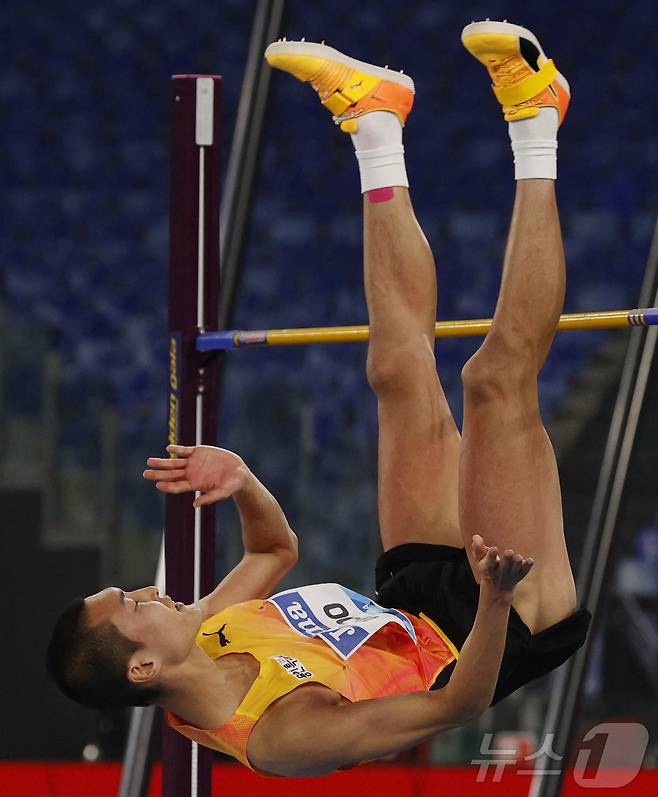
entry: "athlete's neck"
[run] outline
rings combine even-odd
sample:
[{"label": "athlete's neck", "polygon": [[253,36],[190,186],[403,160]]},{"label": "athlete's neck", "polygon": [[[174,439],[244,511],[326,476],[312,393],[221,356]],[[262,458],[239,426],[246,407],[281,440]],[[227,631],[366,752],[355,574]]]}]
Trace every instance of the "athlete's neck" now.
[{"label": "athlete's neck", "polygon": [[196,648],[186,662],[165,678],[167,689],[166,694],[160,702],[161,707],[175,714],[186,723],[202,728],[210,729],[217,728],[229,719],[238,707],[256,677],[259,665],[250,655],[230,654],[215,660],[208,657],[200,648]]}]

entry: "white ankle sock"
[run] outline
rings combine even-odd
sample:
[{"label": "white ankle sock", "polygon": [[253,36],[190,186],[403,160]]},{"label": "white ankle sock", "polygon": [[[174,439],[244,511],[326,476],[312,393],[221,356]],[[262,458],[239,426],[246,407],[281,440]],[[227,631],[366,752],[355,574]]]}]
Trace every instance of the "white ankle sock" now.
[{"label": "white ankle sock", "polygon": [[351,134],[359,167],[362,194],[378,188],[400,186],[409,187],[406,171],[404,157],[404,148],[402,144],[402,127],[396,114],[388,111],[374,111],[357,118],[358,131]]},{"label": "white ankle sock", "polygon": [[512,150],[514,154],[515,174],[515,180],[538,178],[557,179],[557,144],[558,112],[556,108],[540,108],[538,115],[532,118],[510,122],[508,126]]}]

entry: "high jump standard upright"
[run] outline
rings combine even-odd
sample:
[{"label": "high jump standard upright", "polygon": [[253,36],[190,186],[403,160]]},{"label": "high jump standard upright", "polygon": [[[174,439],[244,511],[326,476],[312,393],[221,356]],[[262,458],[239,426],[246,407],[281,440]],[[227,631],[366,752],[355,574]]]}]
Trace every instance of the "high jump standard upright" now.
[{"label": "high jump standard upright", "polygon": [[[171,79],[171,176],[170,212],[168,433],[168,443],[217,445],[218,361],[216,354],[197,352],[195,344],[198,334],[218,329],[220,276],[219,251],[220,161],[220,100],[221,78],[217,76],[177,75]],[[189,495],[166,495],[165,537],[166,590],[175,600],[191,603],[214,589],[215,511],[213,506],[194,509]],[[212,752],[189,741],[165,725],[163,729],[163,797],[210,797]]]}]

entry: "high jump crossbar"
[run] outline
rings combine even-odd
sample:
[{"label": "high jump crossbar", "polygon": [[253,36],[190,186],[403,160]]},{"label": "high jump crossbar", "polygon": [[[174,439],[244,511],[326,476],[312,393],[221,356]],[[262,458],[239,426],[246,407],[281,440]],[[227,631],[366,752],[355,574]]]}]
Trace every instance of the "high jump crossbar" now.
[{"label": "high jump crossbar", "polygon": [[[369,339],[369,327],[365,325],[349,326],[255,330],[231,330],[216,332],[207,332],[199,335],[196,340],[197,351],[224,350],[262,345],[277,346],[362,342]],[[557,330],[601,329],[658,325],[658,307],[641,309],[604,311],[564,314],[560,318]],[[492,325],[492,319],[481,319],[441,321],[435,324],[435,337],[457,337],[486,335]]]}]

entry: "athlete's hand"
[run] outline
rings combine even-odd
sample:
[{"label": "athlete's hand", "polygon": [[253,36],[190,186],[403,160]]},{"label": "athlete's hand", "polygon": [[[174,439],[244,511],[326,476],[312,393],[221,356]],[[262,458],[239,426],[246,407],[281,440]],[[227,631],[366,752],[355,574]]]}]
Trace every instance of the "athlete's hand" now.
[{"label": "athlete's hand", "polygon": [[192,491],[197,491],[203,494],[194,501],[195,507],[211,504],[228,498],[244,487],[250,475],[250,471],[239,456],[228,450],[205,445],[193,446],[170,445],[165,449],[175,457],[169,458],[158,458],[152,457],[147,460],[149,468],[142,473],[145,478],[156,482],[156,488],[164,493],[175,494]]},{"label": "athlete's hand", "polygon": [[485,545],[481,536],[476,534],[472,539],[472,548],[476,562],[476,569],[481,584],[484,580],[490,583],[496,593],[503,595],[511,595],[516,585],[528,574],[534,563],[532,558],[525,558],[511,549],[506,549],[501,556],[496,546],[490,547]]}]

